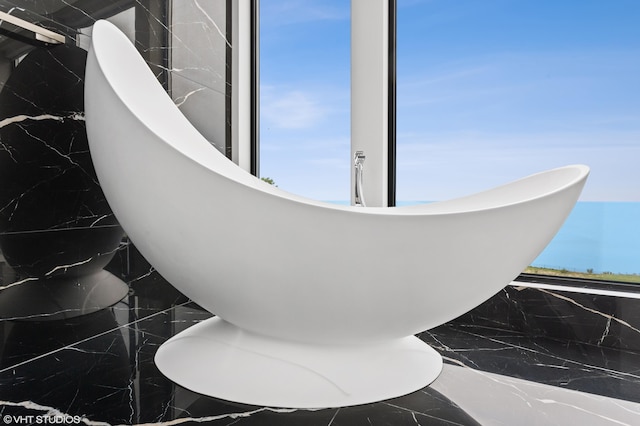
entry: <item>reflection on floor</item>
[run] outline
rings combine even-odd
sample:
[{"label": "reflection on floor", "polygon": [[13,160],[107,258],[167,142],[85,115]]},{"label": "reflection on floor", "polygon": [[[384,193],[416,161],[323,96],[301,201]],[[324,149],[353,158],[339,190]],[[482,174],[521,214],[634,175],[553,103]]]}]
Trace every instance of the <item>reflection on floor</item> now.
[{"label": "reflection on floor", "polygon": [[565,340],[544,338],[534,340],[521,333],[455,321],[422,334],[422,338],[441,352],[446,362],[444,371],[432,386],[404,397],[379,403],[340,409],[306,410],[274,409],[236,404],[201,396],[173,384],[159,373],[153,362],[154,351],[169,337],[210,316],[175,290],[150,268],[136,272],[126,280],[132,291],[123,300],[110,308],[87,315],[55,321],[7,319],[0,323],[0,416],[6,424],[36,424],[53,415],[63,424],[81,423],[92,425],[157,423],[170,425],[191,422],[214,424],[299,425],[414,425],[419,424],[490,425],[604,424],[640,424],[640,358],[635,351],[604,348]]}]

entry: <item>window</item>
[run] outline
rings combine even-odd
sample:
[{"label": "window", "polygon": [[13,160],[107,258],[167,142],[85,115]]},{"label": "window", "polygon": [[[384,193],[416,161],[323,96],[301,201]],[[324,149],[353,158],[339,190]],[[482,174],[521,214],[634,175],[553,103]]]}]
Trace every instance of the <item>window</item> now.
[{"label": "window", "polygon": [[[579,203],[559,234],[532,266],[529,272],[640,282],[640,227],[634,223],[640,215],[640,100],[640,4],[632,0],[565,1],[465,0],[397,0],[397,128],[396,197],[398,205],[443,200],[477,192],[536,172],[573,163],[589,164],[592,172]],[[349,0],[318,1],[270,1],[261,3],[261,175],[272,177],[281,188],[317,199],[348,201],[350,159],[349,146]]]},{"label": "window", "polygon": [[441,200],[471,193],[539,171],[567,164],[582,163],[591,166],[591,174],[580,201],[562,230],[528,271],[532,272],[640,282],[640,169],[637,165],[640,153],[640,3],[633,1],[485,1],[432,1],[398,0],[398,71],[397,198],[405,202]]},{"label": "window", "polygon": [[350,2],[346,0],[304,0],[272,1],[260,2],[260,176],[272,178],[280,188],[315,199],[330,201],[349,201],[350,161]]}]

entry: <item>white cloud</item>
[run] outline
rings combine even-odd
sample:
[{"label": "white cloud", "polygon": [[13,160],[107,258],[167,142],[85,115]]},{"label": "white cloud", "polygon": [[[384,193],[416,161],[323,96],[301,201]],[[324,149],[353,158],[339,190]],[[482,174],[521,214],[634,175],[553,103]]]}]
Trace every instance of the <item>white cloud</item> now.
[{"label": "white cloud", "polygon": [[350,3],[343,0],[335,1],[310,2],[307,0],[289,0],[287,1],[272,2],[266,1],[261,3],[261,21],[266,25],[280,25],[297,24],[315,21],[338,20],[346,20],[350,19]]},{"label": "white cloud", "polygon": [[635,165],[640,155],[640,133],[636,131],[601,131],[595,132],[481,133],[450,132],[446,133],[399,134],[398,153],[398,200],[442,200],[476,192],[540,171],[569,164],[582,163],[591,167],[592,173],[583,192],[582,200],[613,201],[640,201],[640,188],[636,185],[640,178],[640,170]]},{"label": "white cloud", "polygon": [[321,105],[319,101],[310,93],[296,90],[277,94],[273,93],[262,96],[261,105],[261,118],[265,126],[271,126],[283,129],[300,129],[313,127],[323,120],[326,115],[326,111]]}]

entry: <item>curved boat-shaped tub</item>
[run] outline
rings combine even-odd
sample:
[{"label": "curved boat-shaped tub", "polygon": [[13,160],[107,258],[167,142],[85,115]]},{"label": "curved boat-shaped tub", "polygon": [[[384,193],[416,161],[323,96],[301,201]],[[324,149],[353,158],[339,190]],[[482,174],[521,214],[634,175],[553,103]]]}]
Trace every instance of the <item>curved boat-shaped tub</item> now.
[{"label": "curved boat-shaped tub", "polygon": [[455,200],[405,208],[359,208],[322,203],[284,192],[246,173],[220,154],[180,113],[126,37],[108,22],[97,22],[94,28],[86,75],[86,117],[91,153],[102,188],[118,220],[141,252],[169,282],[216,317],[188,329],[165,343],[156,354],[156,364],[165,375],[191,390],[229,400],[259,405],[294,407],[320,407],[353,405],[399,396],[422,388],[436,378],[443,366],[440,355],[413,335],[444,323],[472,309],[502,289],[536,257],[557,232],[577,200],[589,172],[586,166],[570,166],[543,172],[491,190]]}]

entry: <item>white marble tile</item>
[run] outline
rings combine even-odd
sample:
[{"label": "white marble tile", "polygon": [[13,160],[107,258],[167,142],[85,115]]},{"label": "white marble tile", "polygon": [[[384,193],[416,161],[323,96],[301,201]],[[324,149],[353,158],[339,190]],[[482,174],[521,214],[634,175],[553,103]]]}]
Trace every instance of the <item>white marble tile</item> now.
[{"label": "white marble tile", "polygon": [[172,73],[172,97],[175,103],[179,107],[182,112],[200,133],[220,151],[224,152],[226,136],[226,124],[225,103],[226,99],[224,94],[201,85],[189,79],[184,78],[179,74]]},{"label": "white marble tile", "polygon": [[221,93],[225,93],[226,77],[226,53],[231,44],[226,35],[226,17],[225,2],[221,1],[191,0],[184,0],[174,4],[172,11],[171,38],[171,74],[177,74]]}]

